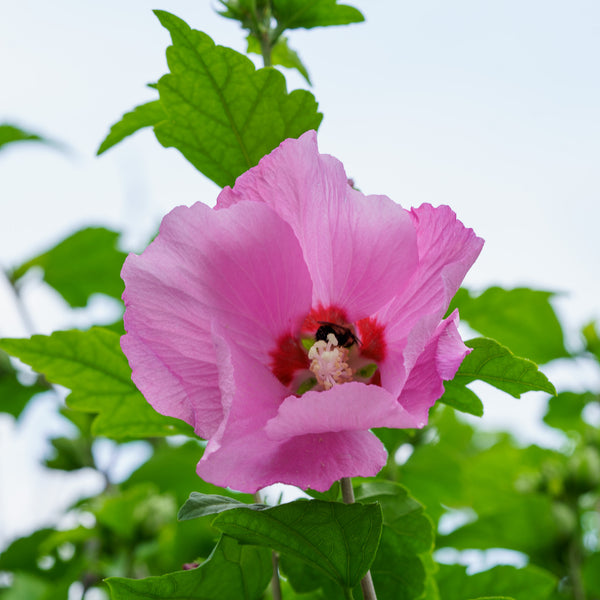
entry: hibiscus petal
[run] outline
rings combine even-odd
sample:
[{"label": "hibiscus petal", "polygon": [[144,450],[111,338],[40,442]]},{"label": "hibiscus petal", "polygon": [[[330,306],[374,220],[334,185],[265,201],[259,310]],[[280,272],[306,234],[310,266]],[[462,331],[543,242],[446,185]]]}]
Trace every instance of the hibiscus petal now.
[{"label": "hibiscus petal", "polygon": [[319,154],[315,132],[307,132],[297,140],[287,140],[269,155],[263,158],[257,167],[246,172],[238,178],[233,190],[226,188],[219,197],[217,206],[222,208],[243,200],[252,200],[266,203],[291,225],[301,245],[313,282],[313,306],[343,306],[349,320],[353,322],[372,314],[401,292],[417,267],[417,252],[415,228],[409,213],[385,196],[366,196],[350,187],[342,164],[331,156]]},{"label": "hibiscus petal", "polygon": [[136,335],[127,334],[122,343],[133,369],[133,379],[151,404],[162,413],[178,416],[193,424],[204,438],[214,433],[222,411],[219,395],[211,321],[216,320],[254,356],[266,364],[279,336],[298,329],[310,307],[312,285],[298,242],[289,226],[265,205],[245,202],[226,210],[215,211],[202,204],[177,208],[164,218],[158,237],[141,256],[129,255],[121,274],[126,284],[124,299],[126,305],[125,328]]},{"label": "hibiscus petal", "polygon": [[219,381],[223,397],[224,417],[218,430],[211,439],[197,468],[198,475],[211,483],[251,493],[272,483],[286,483],[304,488],[309,487],[323,491],[329,488],[334,481],[344,476],[373,476],[385,465],[387,455],[380,441],[368,431],[345,431],[318,434],[298,435],[290,439],[274,440],[267,436],[264,425],[276,416],[279,405],[288,392],[267,369],[230,338],[225,330],[215,327],[215,345],[219,368]]},{"label": "hibiscus petal", "polygon": [[249,434],[251,435],[265,427],[265,423],[275,415],[282,400],[289,392],[287,388],[279,382],[268,367],[234,341],[229,330],[214,322],[212,331],[219,373],[218,377],[223,409],[223,419],[218,429],[209,441],[205,455],[207,457],[214,451]]},{"label": "hibiscus petal", "polygon": [[444,393],[443,381],[452,379],[466,355],[472,351],[462,343],[457,327],[458,319],[458,311],[454,311],[449,317],[440,323],[431,339],[419,357],[409,376],[400,396],[400,403],[419,421],[418,428],[426,424],[429,409]]},{"label": "hibiscus petal", "polygon": [[[193,425],[197,434],[203,437],[209,437],[217,428],[222,418],[221,394],[217,381],[217,372],[216,365],[199,360],[191,359],[180,354],[173,348],[164,348],[162,352],[154,346],[152,342],[133,334],[127,334],[121,338],[121,346],[132,367],[132,379],[136,385],[155,410],[165,415],[175,417]],[[167,364],[177,364],[178,375],[171,370]]]},{"label": "hibiscus petal", "polygon": [[399,393],[410,371],[433,334],[464,277],[482,249],[483,241],[457,219],[455,213],[447,206],[434,207],[425,204],[410,211],[417,230],[419,261],[418,268],[405,290],[384,309],[377,314],[377,319],[385,325],[385,339],[387,347],[387,358],[380,367],[383,385],[393,393]]},{"label": "hibiscus petal", "polygon": [[275,483],[294,485],[303,489],[310,488],[325,492],[336,481],[343,477],[370,477],[376,475],[386,463],[387,454],[380,440],[369,431],[348,431],[344,432],[300,436],[282,443],[268,439],[263,432],[241,438],[212,454],[207,460],[203,459],[198,463],[197,472],[200,477],[219,486],[227,486],[246,493],[253,493],[262,488]]},{"label": "hibiscus petal", "polygon": [[330,432],[367,430],[374,427],[411,428],[419,426],[417,419],[403,408],[394,396],[381,387],[357,382],[351,382],[334,386],[328,391],[308,391],[300,397],[288,396],[279,407],[277,416],[270,420],[266,426],[267,435],[272,439],[283,440],[296,436],[308,434],[317,434]]}]

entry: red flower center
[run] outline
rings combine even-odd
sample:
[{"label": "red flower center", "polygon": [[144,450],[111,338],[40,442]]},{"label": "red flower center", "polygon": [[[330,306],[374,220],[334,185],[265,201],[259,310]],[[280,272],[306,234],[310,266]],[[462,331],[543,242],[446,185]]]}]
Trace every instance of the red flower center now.
[{"label": "red flower center", "polygon": [[348,323],[345,310],[335,306],[325,307],[319,306],[312,309],[303,322],[300,332],[296,334],[288,333],[280,337],[274,350],[270,352],[271,359],[270,368],[281,383],[295,390],[308,380],[313,378],[314,373],[310,371],[311,367],[308,351],[316,341],[316,336],[326,340],[328,333],[333,332],[340,346],[351,347],[353,366],[358,379],[370,383],[380,385],[379,371],[371,371],[367,377],[363,374],[365,366],[377,364],[384,360],[386,353],[386,346],[384,334],[384,326],[372,317],[363,318],[355,324]]}]

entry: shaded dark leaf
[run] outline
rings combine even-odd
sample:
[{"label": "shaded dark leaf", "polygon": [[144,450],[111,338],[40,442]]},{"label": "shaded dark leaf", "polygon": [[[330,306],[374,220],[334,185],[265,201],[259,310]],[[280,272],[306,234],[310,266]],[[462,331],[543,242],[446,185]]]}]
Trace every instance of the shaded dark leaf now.
[{"label": "shaded dark leaf", "polygon": [[270,552],[263,548],[242,545],[223,535],[210,557],[197,568],[138,580],[112,577],[106,580],[113,600],[129,600],[153,598],[192,600],[256,600],[260,598],[272,575]]},{"label": "shaded dark leaf", "polygon": [[368,570],[375,556],[381,534],[382,520],[381,510],[378,505],[344,504],[313,501],[297,501],[259,511],[255,511],[244,508],[223,512],[213,521],[213,526],[244,543],[263,545],[275,550],[303,560],[344,587],[354,587]]}]

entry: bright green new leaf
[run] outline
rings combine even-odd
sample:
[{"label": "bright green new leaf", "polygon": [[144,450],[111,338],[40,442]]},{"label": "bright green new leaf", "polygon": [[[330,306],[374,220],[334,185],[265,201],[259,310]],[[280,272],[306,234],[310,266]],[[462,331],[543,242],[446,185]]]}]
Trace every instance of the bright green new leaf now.
[{"label": "bright green new leaf", "polygon": [[113,577],[106,580],[111,593],[112,600],[160,599],[169,600],[259,600],[272,575],[270,552],[266,549],[240,545],[234,540],[223,535],[209,558],[197,568],[138,580]]},{"label": "bright green new leaf", "polygon": [[445,392],[439,401],[460,411],[480,417],[483,416],[483,404],[479,397],[470,389],[453,380],[444,382]]},{"label": "bright green new leaf", "polygon": [[119,346],[119,334],[96,327],[86,331],[73,330],[53,333],[49,336],[37,335],[29,339],[0,339],[0,345],[4,350],[28,364],[36,371],[44,374],[49,381],[72,389],[66,403],[75,410],[99,413],[91,428],[93,434],[119,439],[172,435],[178,433],[191,434],[191,427],[177,419],[159,415],[145,400],[131,380],[131,372],[126,359]]},{"label": "bright green new leaf", "polygon": [[14,270],[10,278],[16,281],[32,267],[41,267],[44,271],[44,280],[57,291],[73,307],[82,307],[86,305],[90,296],[95,293],[102,293],[120,299],[124,288],[120,273],[126,254],[116,248],[118,233],[104,228],[86,228],[73,234],[48,251],[28,261]]},{"label": "bright green new leaf", "polygon": [[[280,37],[271,50],[271,61],[272,65],[279,65],[286,68],[295,69],[305,78],[309,85],[312,85],[309,74],[296,51],[289,47],[287,37]],[[247,53],[262,54],[261,46],[259,41],[255,36],[250,34],[246,37],[248,44]]]},{"label": "bright green new leaf", "polygon": [[284,76],[274,68],[256,69],[249,59],[229,48],[216,46],[208,35],[190,28],[184,21],[164,11],[154,11],[162,25],[169,30],[174,44],[166,50],[170,73],[162,77],[158,84],[161,104],[168,118],[154,127],[158,141],[166,147],[175,147],[200,171],[220,186],[233,185],[237,177],[251,167],[287,138],[296,138],[306,131],[318,128],[322,118],[313,95],[304,90],[296,90],[287,94]]},{"label": "bright green new leaf", "polygon": [[21,129],[10,124],[5,123],[0,125],[0,149],[4,146],[11,143],[26,141],[34,141],[46,143],[50,143],[45,139],[38,135]]},{"label": "bright green new leaf", "polygon": [[325,26],[345,25],[364,21],[364,17],[359,10],[349,5],[337,4],[337,0],[272,0],[273,17],[277,20],[277,31],[296,28],[309,28]]},{"label": "bright green new leaf", "polygon": [[510,566],[498,566],[486,571],[470,575],[466,575],[466,567],[459,565],[440,565],[437,578],[441,600],[463,600],[467,598],[503,597],[515,598],[513,600],[545,600],[549,598],[556,585],[556,578],[548,572],[535,566],[530,566],[520,569]]},{"label": "bright green new leaf", "polygon": [[99,155],[131,135],[144,128],[154,126],[167,118],[164,110],[159,100],[155,100],[138,106],[131,111],[124,114],[120,121],[119,121],[112,126],[109,133],[100,146],[97,153]]},{"label": "bright green new leaf", "polygon": [[458,307],[461,319],[467,322],[471,327],[485,336],[495,339],[510,348],[516,355],[527,358],[539,364],[569,355],[565,348],[562,330],[550,301],[554,294],[550,292],[521,288],[508,290],[498,287],[490,287],[477,297],[472,297],[466,289],[459,290],[452,303],[451,309]]},{"label": "bright green new leaf", "polygon": [[216,514],[229,510],[243,507],[253,510],[263,510],[268,507],[263,504],[246,504],[238,500],[233,498],[215,494],[203,494],[196,492],[192,492],[189,498],[181,508],[178,514],[178,520],[183,521],[193,519],[209,515]]},{"label": "bright green new leaf", "polygon": [[464,343],[473,350],[464,360],[454,378],[456,384],[465,385],[475,380],[480,380],[508,393],[514,397],[519,398],[523,393],[535,390],[555,394],[555,388],[533,362],[515,356],[511,351],[494,340],[485,338],[475,338]]},{"label": "bright green new leaf", "polygon": [[371,565],[376,553],[381,533],[382,523],[381,508],[376,504],[343,504],[313,500],[292,502],[261,511],[255,511],[244,508],[223,512],[213,521],[213,526],[244,543],[266,546],[277,551],[303,560],[335,581],[345,588],[354,587],[363,577]]}]

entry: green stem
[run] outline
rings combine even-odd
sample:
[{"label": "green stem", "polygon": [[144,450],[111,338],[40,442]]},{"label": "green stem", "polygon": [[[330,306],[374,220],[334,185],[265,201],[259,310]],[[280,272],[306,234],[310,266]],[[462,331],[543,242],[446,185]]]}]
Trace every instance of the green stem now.
[{"label": "green stem", "polygon": [[13,294],[16,307],[22,322],[28,335],[32,335],[34,333],[35,329],[33,322],[25,305],[21,296],[20,291],[15,281],[11,278],[7,272],[2,269],[1,270],[9,285],[10,290]]},{"label": "green stem", "polygon": [[261,35],[260,40],[261,52],[263,59],[263,63],[264,67],[268,67],[272,66],[271,55],[271,50],[270,31],[268,30]]},{"label": "green stem", "polygon": [[271,3],[269,0],[259,11],[254,4],[253,13],[254,21],[252,34],[257,38],[260,44],[264,67],[272,66],[272,59],[271,55],[273,46],[277,38],[274,36],[274,32],[271,27],[272,17],[272,10]]},{"label": "green stem", "polygon": [[[282,600],[281,584],[280,582],[278,564],[278,555],[272,550],[272,570],[271,589],[273,600]],[[255,502],[259,504],[263,503],[259,492],[257,491],[254,495]]]},{"label": "green stem", "polygon": [[[364,600],[377,600],[377,599],[371,574],[369,570],[360,582]],[[341,484],[342,496],[344,503],[349,504],[354,503],[355,499],[352,485],[351,478],[342,478],[340,482]],[[346,594],[348,599],[352,599],[352,589],[349,589],[350,595]]]},{"label": "green stem", "polygon": [[271,581],[271,588],[273,600],[282,600],[282,595],[278,567],[278,557],[277,553],[273,551],[272,554],[272,563],[273,575]]}]

